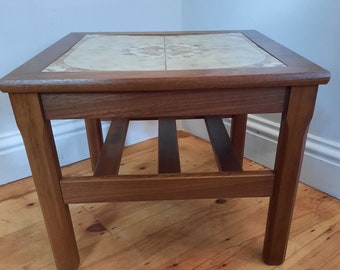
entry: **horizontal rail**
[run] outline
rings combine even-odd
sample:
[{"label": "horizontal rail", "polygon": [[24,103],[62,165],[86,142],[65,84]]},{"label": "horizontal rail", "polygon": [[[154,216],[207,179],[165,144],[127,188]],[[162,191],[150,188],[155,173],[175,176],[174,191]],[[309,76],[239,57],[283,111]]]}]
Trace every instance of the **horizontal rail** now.
[{"label": "horizontal rail", "polygon": [[242,114],[253,113],[266,113],[283,112],[285,103],[287,88],[283,87],[275,87],[271,88],[257,88],[214,90],[198,90],[138,92],[86,93],[51,93],[41,94],[41,98],[46,119],[93,118],[118,118],[141,119],[168,117],[179,118],[215,115]]},{"label": "horizontal rail", "polygon": [[141,175],[125,175],[101,177],[90,176],[62,178],[60,182],[65,203],[105,202],[120,201],[138,201],[161,200],[212,198],[239,197],[266,197],[272,195],[275,175],[273,171],[268,170],[262,171],[233,172],[219,173],[207,173],[173,174]]}]

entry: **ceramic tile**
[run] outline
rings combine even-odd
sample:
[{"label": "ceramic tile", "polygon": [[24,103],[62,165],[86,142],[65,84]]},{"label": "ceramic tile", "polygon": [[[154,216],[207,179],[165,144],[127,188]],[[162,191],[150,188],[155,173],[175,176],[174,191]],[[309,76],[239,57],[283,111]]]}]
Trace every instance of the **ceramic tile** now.
[{"label": "ceramic tile", "polygon": [[241,33],[222,33],[220,34],[198,34],[194,35],[154,36],[118,35],[87,35],[65,54],[45,69],[42,71],[49,72],[104,71],[137,71],[170,70],[210,69],[227,68],[260,67],[266,67],[285,66],[285,65],[260,48]]}]

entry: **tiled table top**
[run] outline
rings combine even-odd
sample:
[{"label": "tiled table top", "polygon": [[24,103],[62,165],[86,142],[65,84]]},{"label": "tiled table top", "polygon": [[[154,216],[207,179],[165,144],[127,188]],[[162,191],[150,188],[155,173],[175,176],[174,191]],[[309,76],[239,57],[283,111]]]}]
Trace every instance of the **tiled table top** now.
[{"label": "tiled table top", "polygon": [[67,52],[43,70],[43,72],[88,72],[103,71],[148,71],[210,69],[229,68],[262,67],[284,67],[284,64],[259,47],[241,33],[213,33],[209,34],[169,35],[170,36],[158,35],[121,35],[99,34],[87,34],[75,45]]}]

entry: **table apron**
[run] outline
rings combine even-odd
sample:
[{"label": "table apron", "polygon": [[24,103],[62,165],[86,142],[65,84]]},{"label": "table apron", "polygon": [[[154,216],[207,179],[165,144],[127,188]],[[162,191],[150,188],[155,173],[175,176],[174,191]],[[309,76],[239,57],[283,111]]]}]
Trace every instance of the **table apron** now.
[{"label": "table apron", "polygon": [[275,113],[283,111],[286,103],[286,99],[289,93],[289,87],[273,87],[269,88],[256,88],[213,90],[158,91],[132,92],[111,92],[89,93],[44,93],[40,95],[44,112],[47,119],[66,119],[89,118],[127,118],[142,119],[166,117],[188,118],[212,115],[227,115],[257,113]]}]

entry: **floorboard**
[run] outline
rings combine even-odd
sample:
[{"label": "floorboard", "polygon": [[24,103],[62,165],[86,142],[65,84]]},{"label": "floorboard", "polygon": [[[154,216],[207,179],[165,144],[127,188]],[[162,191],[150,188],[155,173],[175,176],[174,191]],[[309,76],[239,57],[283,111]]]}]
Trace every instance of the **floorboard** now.
[{"label": "floorboard", "polygon": [[[340,269],[340,253],[339,249],[340,237],[340,201],[303,184],[299,186],[286,260],[282,266],[267,266],[262,263],[261,256],[268,203],[268,198],[256,198],[205,200],[171,201],[108,203],[70,205],[78,245],[80,250],[81,262],[79,269],[129,269],[133,270],[146,269],[178,269],[182,270],[193,269],[197,270],[216,269],[274,269],[313,269],[332,270]],[[0,187],[0,269],[21,269],[40,270],[55,269],[52,255],[32,179],[28,178]],[[181,131],[178,135],[181,167],[183,172],[217,171],[213,152],[209,143]],[[119,174],[144,173],[157,173],[157,138],[124,149]],[[91,165],[89,159],[63,168],[63,172],[65,176],[90,174]],[[261,170],[265,167],[244,159],[243,170]]]}]

